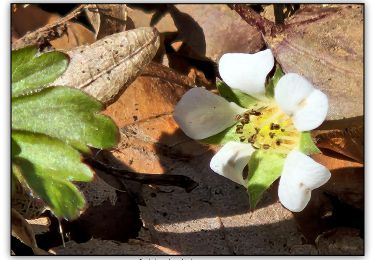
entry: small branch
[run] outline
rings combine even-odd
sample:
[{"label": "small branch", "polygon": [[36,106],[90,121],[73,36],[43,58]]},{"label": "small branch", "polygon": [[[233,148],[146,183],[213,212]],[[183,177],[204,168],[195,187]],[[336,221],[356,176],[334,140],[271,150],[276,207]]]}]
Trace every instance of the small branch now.
[{"label": "small branch", "polygon": [[128,180],[136,181],[145,184],[151,184],[165,186],[177,186],[183,188],[188,192],[190,192],[198,186],[198,184],[190,178],[186,176],[180,175],[169,175],[165,174],[161,175],[154,174],[140,173],[131,172],[127,170],[123,169],[119,169],[105,164],[93,158],[88,157],[83,160],[92,166],[97,169],[105,172],[111,175]]},{"label": "small branch", "polygon": [[92,5],[82,4],[67,15],[53,23],[45,25],[45,26],[37,30],[28,33],[21,38],[16,41],[12,44],[12,49],[18,49],[24,47],[28,45],[43,45],[52,40],[60,37],[67,32],[67,22],[72,19],[80,15],[83,10]]},{"label": "small branch", "polygon": [[264,36],[274,35],[275,31],[277,27],[273,22],[263,17],[252,9],[252,8],[244,4],[228,4],[230,8],[238,13],[242,18],[244,20],[249,24],[253,26],[256,26],[262,33]]}]

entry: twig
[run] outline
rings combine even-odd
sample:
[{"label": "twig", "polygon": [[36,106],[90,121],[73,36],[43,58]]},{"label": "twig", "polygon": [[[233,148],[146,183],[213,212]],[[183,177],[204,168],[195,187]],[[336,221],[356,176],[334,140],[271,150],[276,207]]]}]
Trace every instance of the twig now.
[{"label": "twig", "polygon": [[136,173],[123,169],[119,169],[105,164],[91,157],[88,157],[83,160],[88,163],[95,168],[117,177],[125,179],[139,182],[145,184],[150,184],[166,186],[177,186],[183,188],[188,192],[190,192],[198,186],[198,183],[194,181],[190,178],[186,176],[180,175],[169,175],[165,174],[161,175],[142,173]]},{"label": "twig", "polygon": [[92,5],[82,4],[67,15],[53,23],[45,25],[45,26],[37,30],[28,33],[21,38],[16,41],[12,44],[12,49],[18,49],[24,47],[28,45],[42,45],[47,43],[47,42],[60,37],[67,32],[67,22],[72,19],[80,15],[83,10]]},{"label": "twig", "polygon": [[228,4],[230,8],[237,12],[242,18],[244,20],[249,24],[253,26],[256,26],[262,33],[262,34],[267,36],[271,35],[271,36],[275,35],[275,32],[280,28],[277,26],[271,21],[263,17],[252,9],[252,8],[244,4]]}]

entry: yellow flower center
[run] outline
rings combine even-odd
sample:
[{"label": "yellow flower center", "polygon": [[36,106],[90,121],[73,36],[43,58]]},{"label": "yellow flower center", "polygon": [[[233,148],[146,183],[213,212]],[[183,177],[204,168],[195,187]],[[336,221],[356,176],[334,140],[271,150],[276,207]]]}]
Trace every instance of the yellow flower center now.
[{"label": "yellow flower center", "polygon": [[269,103],[267,104],[261,103],[255,105],[253,108],[240,115],[237,115],[238,122],[236,126],[236,134],[238,135],[240,142],[250,143],[255,149],[270,150],[277,152],[286,154],[298,146],[301,133],[295,128],[291,117],[283,112],[276,103]]}]

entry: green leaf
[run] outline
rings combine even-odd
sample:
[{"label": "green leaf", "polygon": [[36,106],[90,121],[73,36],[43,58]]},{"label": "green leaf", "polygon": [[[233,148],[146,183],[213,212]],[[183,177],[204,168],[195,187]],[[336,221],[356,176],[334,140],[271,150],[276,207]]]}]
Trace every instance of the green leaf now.
[{"label": "green leaf", "polygon": [[[57,217],[63,217],[68,219],[72,219],[78,216],[80,211],[84,208],[85,204],[84,198],[78,190],[70,181],[80,181],[87,182],[92,180],[93,174],[90,168],[85,164],[81,162],[81,157],[79,152],[65,143],[55,138],[41,134],[37,134],[23,131],[16,131],[12,130],[12,138],[20,148],[21,152],[12,158],[12,163],[19,169],[24,179],[33,192],[42,199],[43,199]],[[17,175],[18,179],[21,176]]]},{"label": "green leaf", "polygon": [[262,151],[258,150],[252,154],[251,158],[248,165],[249,171],[248,191],[250,202],[250,206],[253,210],[255,208],[263,193],[270,187],[272,183],[280,177],[283,167],[285,159],[285,155],[270,152],[266,151]]},{"label": "green leaf", "polygon": [[49,87],[30,95],[22,96],[12,99],[12,129],[23,130],[45,134],[62,140],[80,150],[87,151],[86,145],[97,148],[109,148],[115,146],[118,140],[118,129],[114,122],[108,117],[97,113],[102,109],[102,104],[93,98],[79,90],[65,87]]},{"label": "green leaf", "polygon": [[230,141],[241,141],[239,140],[239,136],[240,135],[236,134],[236,125],[234,125],[217,134],[204,139],[200,140],[199,141],[206,144],[224,144]]},{"label": "green leaf", "polygon": [[259,102],[259,100],[251,96],[234,89],[232,89],[227,85],[223,82],[219,80],[216,81],[216,86],[221,96],[225,98],[228,102],[233,102],[242,107],[247,108]]},{"label": "green leaf", "polygon": [[314,142],[310,132],[308,131],[301,133],[299,148],[300,151],[308,155],[317,154],[321,153],[321,152]]},{"label": "green leaf", "polygon": [[13,51],[12,52],[12,97],[16,97],[33,91],[34,90],[39,89],[58,78],[67,68],[69,62],[69,58],[65,53],[54,51],[37,55],[37,48],[33,46],[30,46],[25,48]]},{"label": "green leaf", "polygon": [[274,90],[277,84],[280,79],[284,74],[279,64],[276,64],[276,67],[275,72],[272,78],[267,82],[266,87],[266,96],[269,97],[274,97]]}]

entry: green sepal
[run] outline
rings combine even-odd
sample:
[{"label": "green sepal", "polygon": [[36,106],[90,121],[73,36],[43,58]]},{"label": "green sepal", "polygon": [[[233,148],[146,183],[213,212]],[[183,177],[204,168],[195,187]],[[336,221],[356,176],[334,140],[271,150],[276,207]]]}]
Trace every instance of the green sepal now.
[{"label": "green sepal", "polygon": [[306,132],[302,132],[300,137],[299,150],[304,153],[308,155],[317,154],[321,153],[320,149],[316,146],[313,139],[311,135],[311,132],[307,131]]},{"label": "green sepal", "polygon": [[219,133],[204,139],[199,140],[199,142],[201,142],[205,144],[218,144],[222,145],[230,141],[235,141],[239,142],[239,136],[240,135],[236,134],[236,124],[232,126]]},{"label": "green sepal", "polygon": [[216,81],[216,86],[221,96],[225,98],[227,101],[236,103],[238,105],[244,108],[246,108],[250,107],[258,102],[259,102],[259,100],[238,90],[233,89],[231,88],[222,81],[218,79]]},{"label": "green sepal", "polygon": [[276,180],[281,176],[282,171],[286,156],[287,155],[265,151],[258,150],[253,153],[250,159],[248,166],[249,175],[248,186],[247,188],[248,190],[250,205],[251,209],[254,209],[259,201],[262,195],[272,184]]},{"label": "green sepal", "polygon": [[55,51],[44,53],[38,55],[38,49],[34,46],[31,46],[12,51],[12,97],[16,97],[27,94],[40,89],[51,83],[64,73],[69,63],[69,57],[64,53]]},{"label": "green sepal", "polygon": [[265,87],[266,89],[266,96],[272,98],[274,97],[274,90],[277,84],[280,79],[284,74],[279,64],[276,64],[276,66],[274,74],[268,81]]}]

